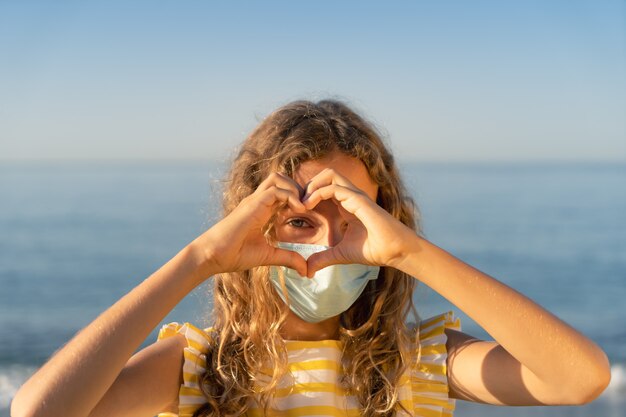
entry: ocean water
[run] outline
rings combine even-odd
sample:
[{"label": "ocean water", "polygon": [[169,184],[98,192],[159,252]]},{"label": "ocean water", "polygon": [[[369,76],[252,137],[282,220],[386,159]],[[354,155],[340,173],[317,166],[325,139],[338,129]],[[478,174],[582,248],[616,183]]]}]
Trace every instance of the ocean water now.
[{"label": "ocean water", "polygon": [[[74,334],[166,262],[219,218],[220,181],[224,165],[219,162],[127,162],[0,163],[0,348],[0,416],[9,415],[9,404],[18,387]],[[419,208],[426,237],[455,256],[523,293],[596,341],[607,353],[612,365],[612,384],[595,402],[581,407],[501,407],[457,401],[456,416],[619,416],[624,415],[625,397],[626,339],[626,164],[564,163],[402,163],[403,177]],[[452,309],[460,316],[464,332],[489,340],[490,336],[455,306],[421,283],[413,297],[420,316],[424,318]],[[211,305],[207,282],[192,292],[163,320],[206,324]],[[155,342],[159,325],[141,347]]]}]

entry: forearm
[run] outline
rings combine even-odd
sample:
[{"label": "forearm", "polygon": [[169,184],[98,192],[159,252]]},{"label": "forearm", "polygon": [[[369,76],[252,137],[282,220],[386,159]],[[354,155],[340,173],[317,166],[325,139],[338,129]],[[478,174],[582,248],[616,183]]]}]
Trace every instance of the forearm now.
[{"label": "forearm", "polygon": [[86,416],[95,406],[115,380],[133,353],[162,319],[199,283],[197,275],[198,254],[187,246],[161,267],[79,332],[21,387],[13,400],[12,411],[19,415],[56,416]]},{"label": "forearm", "polygon": [[592,341],[527,297],[495,279],[458,259],[442,249],[416,235],[409,249],[396,267],[415,277],[436,291],[458,307],[482,327],[504,348],[514,357],[541,379],[547,382],[563,383],[567,381],[583,381],[595,378],[602,378],[609,366],[606,354]]}]

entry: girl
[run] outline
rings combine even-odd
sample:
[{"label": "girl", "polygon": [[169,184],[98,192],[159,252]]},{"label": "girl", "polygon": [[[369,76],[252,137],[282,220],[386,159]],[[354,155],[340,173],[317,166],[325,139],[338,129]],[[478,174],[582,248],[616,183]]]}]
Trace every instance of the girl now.
[{"label": "girl", "polygon": [[[262,415],[279,416],[390,416],[395,415],[452,416],[455,399],[502,405],[584,404],[596,398],[610,382],[610,366],[604,352],[593,342],[525,296],[449,254],[423,237],[416,211],[401,182],[394,160],[373,127],[341,102],[327,100],[316,103],[295,101],[271,113],[247,138],[233,164],[224,195],[224,218],[181,250],[174,257],[79,332],[21,387],[11,404],[12,417],[37,416],[192,416]],[[157,342],[132,355],[148,335],[184,296],[211,276],[215,286],[214,324],[203,330],[189,323],[169,323],[161,328]],[[496,341],[482,341],[460,331],[460,322],[450,311],[409,326],[405,320],[414,311],[411,294],[418,280],[440,293],[484,328]]]}]

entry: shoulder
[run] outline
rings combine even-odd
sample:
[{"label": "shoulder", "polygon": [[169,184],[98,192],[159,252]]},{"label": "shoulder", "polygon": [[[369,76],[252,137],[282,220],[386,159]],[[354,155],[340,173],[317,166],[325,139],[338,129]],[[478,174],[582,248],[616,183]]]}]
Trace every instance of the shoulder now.
[{"label": "shoulder", "polygon": [[211,327],[203,329],[187,322],[181,324],[177,322],[171,322],[162,326],[158,335],[157,344],[175,340],[169,354],[178,358],[177,362],[179,377],[177,395],[173,402],[158,415],[161,417],[173,415],[184,416],[189,416],[204,403],[205,399],[199,384],[202,376],[206,371],[206,355],[209,351],[215,330]]},{"label": "shoulder", "polygon": [[[185,379],[183,370],[187,354],[188,342],[184,334],[177,333],[174,325],[168,325],[165,329],[161,329],[160,336],[158,340],[135,353],[128,361],[116,379],[89,415],[95,417],[115,415],[153,415],[157,412],[177,414],[180,389]],[[143,400],[137,402],[138,397]]]}]

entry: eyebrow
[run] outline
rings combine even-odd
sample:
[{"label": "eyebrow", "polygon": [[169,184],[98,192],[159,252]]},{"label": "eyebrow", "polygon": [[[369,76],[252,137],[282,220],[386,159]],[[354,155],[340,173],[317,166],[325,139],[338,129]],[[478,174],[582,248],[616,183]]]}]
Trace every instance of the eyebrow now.
[{"label": "eyebrow", "polygon": [[305,216],[307,215],[315,217],[316,216],[320,216],[319,212],[316,211],[316,207],[311,210],[307,210],[307,212],[305,213],[298,213],[292,210],[292,208],[287,205],[275,213],[286,216],[294,215],[297,216]]}]

